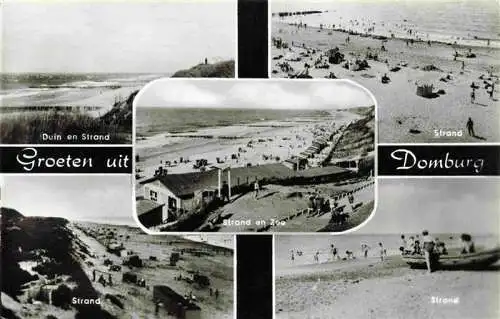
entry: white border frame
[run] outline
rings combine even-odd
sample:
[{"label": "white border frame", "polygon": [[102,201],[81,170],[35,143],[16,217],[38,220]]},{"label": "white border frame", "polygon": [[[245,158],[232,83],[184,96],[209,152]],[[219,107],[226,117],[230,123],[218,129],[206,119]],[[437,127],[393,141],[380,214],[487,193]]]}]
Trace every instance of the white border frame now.
[{"label": "white border frame", "polygon": [[[268,232],[228,232],[225,234],[242,235],[251,235],[255,234],[270,235],[281,234],[285,235],[298,234],[337,235],[347,234],[353,232],[362,227],[372,219],[377,209],[378,203],[378,110],[378,103],[374,95],[366,88],[353,80],[347,79],[279,79],[275,78],[267,79],[255,79],[211,78],[161,78],[152,81],[145,85],[139,92],[133,102],[133,133],[132,138],[135,146],[136,136],[136,124],[137,102],[147,89],[154,84],[160,82],[190,82],[194,83],[199,82],[210,82],[221,81],[238,83],[245,82],[261,82],[265,83],[286,82],[296,83],[300,82],[309,83],[320,82],[333,84],[334,83],[348,83],[366,92],[372,99],[374,103],[375,112],[374,143],[374,206],[372,211],[368,217],[360,224],[345,231],[339,232],[278,232],[274,231]],[[150,235],[159,235],[178,234],[182,235],[195,234],[215,234],[218,232],[175,232],[177,231],[166,232],[152,231],[142,225],[139,220],[136,211],[136,207],[134,204],[133,211],[133,217],[139,227],[146,233]],[[135,147],[133,147],[132,155],[133,157],[133,195],[134,201],[136,200],[135,161],[136,156]]]}]

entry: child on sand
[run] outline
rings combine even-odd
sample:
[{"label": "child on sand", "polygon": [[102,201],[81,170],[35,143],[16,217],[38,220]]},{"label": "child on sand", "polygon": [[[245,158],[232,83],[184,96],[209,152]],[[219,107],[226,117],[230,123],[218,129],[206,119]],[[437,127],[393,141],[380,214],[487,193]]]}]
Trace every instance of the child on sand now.
[{"label": "child on sand", "polygon": [[422,239],[423,243],[424,253],[427,269],[428,273],[431,273],[433,269],[433,264],[432,255],[434,251],[435,245],[435,240],[430,236],[428,231],[425,229],[422,233],[423,237]]}]

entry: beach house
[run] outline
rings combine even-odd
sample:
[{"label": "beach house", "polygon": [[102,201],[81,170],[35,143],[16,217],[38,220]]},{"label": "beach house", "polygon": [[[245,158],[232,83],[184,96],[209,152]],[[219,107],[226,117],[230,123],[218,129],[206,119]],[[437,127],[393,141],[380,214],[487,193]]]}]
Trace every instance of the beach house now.
[{"label": "beach house", "polygon": [[[137,212],[139,219],[145,227],[151,227],[175,221],[186,213],[199,211],[221,196],[222,185],[226,183],[229,193],[229,197],[253,190],[253,184],[257,180],[261,186],[266,184],[299,185],[340,181],[351,176],[352,172],[348,169],[335,166],[320,167],[296,170],[296,167],[289,167],[295,165],[296,160],[286,162],[246,167],[226,168],[216,168],[208,171],[179,174],[160,174],[139,183],[143,186],[144,198],[137,199]],[[303,160],[299,158],[299,164]]]}]

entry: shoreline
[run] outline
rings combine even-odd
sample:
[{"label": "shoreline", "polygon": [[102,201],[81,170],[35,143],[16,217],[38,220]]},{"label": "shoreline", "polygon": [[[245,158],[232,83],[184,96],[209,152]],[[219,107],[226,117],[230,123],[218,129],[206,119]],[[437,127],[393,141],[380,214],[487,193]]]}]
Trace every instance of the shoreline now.
[{"label": "shoreline", "polygon": [[[193,172],[192,164],[194,160],[200,158],[207,158],[210,164],[222,164],[217,162],[216,157],[233,167],[243,166],[247,163],[259,163],[264,164],[271,161],[271,158],[279,158],[282,162],[291,156],[304,150],[311,145],[315,135],[314,130],[333,125],[337,128],[360,116],[347,111],[340,111],[335,113],[341,115],[337,117],[333,114],[330,118],[295,121],[286,121],[285,125],[279,120],[222,126],[200,128],[195,132],[174,134],[162,133],[146,138],[142,138],[136,142],[136,153],[140,159],[136,166],[140,171],[141,175],[153,176],[154,170],[165,161],[173,161],[181,158],[190,160],[190,162],[166,168],[169,172],[176,173]],[[239,150],[243,151],[238,158],[231,158]],[[262,155],[271,156],[268,160],[263,160]]]},{"label": "shoreline", "polygon": [[[434,34],[431,36],[437,36],[436,38],[430,37],[426,39],[417,38],[409,35],[405,36],[399,33],[381,32],[375,32],[365,33],[360,30],[332,27],[327,24],[322,26],[308,23],[307,28],[319,30],[325,30],[335,32],[341,32],[347,35],[353,35],[380,40],[402,40],[400,41],[413,40],[416,42],[425,42],[430,41],[431,43],[468,48],[483,48],[500,49],[500,38],[492,38],[478,37],[471,39],[457,39],[461,37],[456,36],[453,42],[445,41],[446,38],[454,38],[450,35],[442,35]],[[278,24],[295,25],[301,22],[299,21],[291,19],[281,19],[273,17],[271,24]],[[479,43],[490,40],[490,46]]]}]

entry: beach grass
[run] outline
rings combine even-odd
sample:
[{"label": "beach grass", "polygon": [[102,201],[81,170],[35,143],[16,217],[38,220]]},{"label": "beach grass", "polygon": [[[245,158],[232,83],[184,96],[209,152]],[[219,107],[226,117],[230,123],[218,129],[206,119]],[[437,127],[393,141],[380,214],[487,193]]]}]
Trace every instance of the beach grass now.
[{"label": "beach grass", "polygon": [[[75,112],[67,112],[48,111],[44,112],[23,112],[6,117],[2,116],[0,119],[0,142],[6,144],[44,144],[48,143],[69,144],[78,144],[95,143],[95,141],[84,140],[80,138],[82,134],[100,135],[104,136],[109,134],[109,139],[99,141],[99,143],[113,144],[122,143],[126,143],[130,138],[130,132],[125,132],[120,126],[112,124],[108,124],[100,118],[95,118],[89,115]],[[62,136],[60,140],[48,140],[43,138],[44,133],[51,136],[56,135]],[[68,139],[68,135],[76,135],[78,139]]]}]

